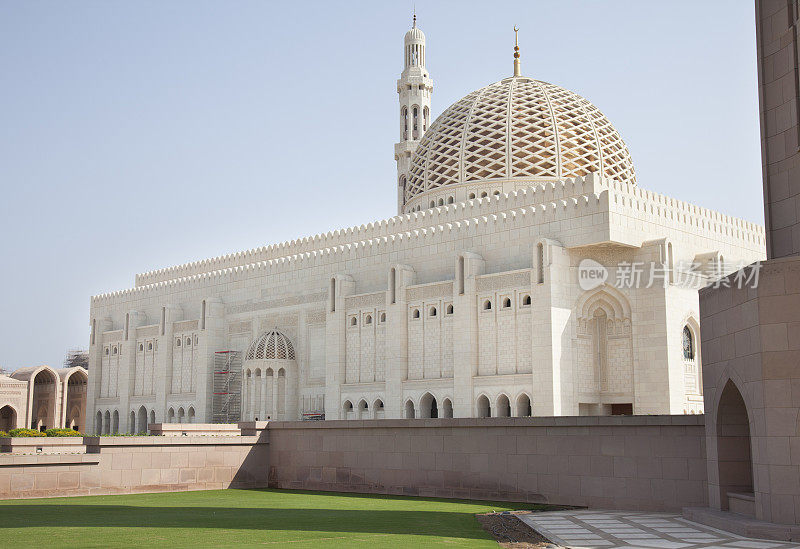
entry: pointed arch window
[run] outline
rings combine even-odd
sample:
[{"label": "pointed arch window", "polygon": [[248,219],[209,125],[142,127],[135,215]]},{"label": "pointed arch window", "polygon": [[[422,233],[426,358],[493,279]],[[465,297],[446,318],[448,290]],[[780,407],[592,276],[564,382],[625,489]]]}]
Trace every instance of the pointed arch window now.
[{"label": "pointed arch window", "polygon": [[694,360],[695,357],[694,340],[691,330],[688,326],[684,326],[682,340],[683,356],[685,360]]}]

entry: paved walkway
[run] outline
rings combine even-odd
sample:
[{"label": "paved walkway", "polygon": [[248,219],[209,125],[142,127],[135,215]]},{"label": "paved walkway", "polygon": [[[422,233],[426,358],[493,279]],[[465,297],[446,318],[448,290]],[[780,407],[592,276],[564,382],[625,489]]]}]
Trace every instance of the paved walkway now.
[{"label": "paved walkway", "polygon": [[673,549],[725,548],[730,549],[771,549],[800,548],[800,544],[747,538],[695,523],[674,514],[657,513],[578,510],[527,514],[519,515],[520,519],[557,544],[572,548],[587,548],[610,549],[618,548]]}]

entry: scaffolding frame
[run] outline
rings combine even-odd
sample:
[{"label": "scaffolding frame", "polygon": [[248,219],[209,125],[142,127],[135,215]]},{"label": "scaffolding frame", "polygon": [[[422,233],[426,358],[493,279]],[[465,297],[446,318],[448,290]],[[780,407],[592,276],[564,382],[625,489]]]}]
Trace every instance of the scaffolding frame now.
[{"label": "scaffolding frame", "polygon": [[241,421],[241,409],[242,353],[238,351],[225,350],[215,352],[214,359],[214,375],[212,409],[212,423],[235,423]]}]

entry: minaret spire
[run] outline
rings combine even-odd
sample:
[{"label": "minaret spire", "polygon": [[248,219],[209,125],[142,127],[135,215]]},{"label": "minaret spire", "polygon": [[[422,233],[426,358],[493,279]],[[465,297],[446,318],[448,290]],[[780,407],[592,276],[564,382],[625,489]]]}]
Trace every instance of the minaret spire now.
[{"label": "minaret spire", "polygon": [[424,33],[417,25],[415,8],[412,19],[412,28],[405,34],[403,48],[403,70],[397,82],[400,122],[400,138],[394,148],[394,156],[397,163],[398,187],[398,214],[405,213],[406,201],[406,187],[409,177],[413,154],[431,123],[431,96],[433,89],[433,82],[426,67],[426,41]]},{"label": "minaret spire", "polygon": [[518,27],[514,26],[515,37],[514,58],[514,76],[516,77],[521,76],[520,61],[520,57],[518,41]]}]

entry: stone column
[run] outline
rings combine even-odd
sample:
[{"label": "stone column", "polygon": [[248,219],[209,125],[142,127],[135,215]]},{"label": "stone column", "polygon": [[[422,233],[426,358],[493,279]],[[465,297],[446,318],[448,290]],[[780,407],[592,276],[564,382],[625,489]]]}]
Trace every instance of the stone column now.
[{"label": "stone column", "polygon": [[415,272],[410,266],[400,264],[391,266],[388,275],[386,302],[386,346],[385,381],[384,418],[404,418],[403,383],[407,378],[408,366],[408,305],[406,299],[406,287],[415,283]]},{"label": "stone column", "polygon": [[[654,292],[644,291],[649,293],[647,300],[655,310],[653,320],[656,324],[656,329],[643,332],[641,322],[632,322],[631,327],[633,333],[636,337],[633,341],[634,352],[638,355],[634,361],[634,388],[635,402],[634,413],[638,415],[653,414],[684,414],[686,409],[685,365],[683,360],[682,335],[686,315],[698,311],[698,293],[697,289],[674,286],[663,288],[659,285]],[[654,334],[660,334],[657,342]],[[658,357],[654,356],[658,350]]]},{"label": "stone column", "polygon": [[346,313],[343,299],[354,292],[355,284],[351,276],[338,274],[331,277],[328,290],[328,300],[326,320],[326,351],[325,355],[326,365],[325,419],[339,419],[341,415],[341,386],[345,381],[346,355],[346,344],[345,335]]},{"label": "stone column", "polygon": [[273,413],[269,414],[272,420],[277,420],[279,408],[278,403],[278,387],[279,383],[278,378],[279,369],[275,368],[273,372],[272,397],[272,412]]},{"label": "stone column", "polygon": [[213,418],[213,391],[215,351],[226,349],[225,318],[224,305],[220,298],[211,298],[204,299],[205,307],[201,306],[201,310],[199,322],[200,340],[195,367],[195,423],[211,422]]},{"label": "stone column", "polygon": [[134,324],[137,313],[135,310],[131,310],[126,313],[123,323],[122,346],[120,353],[118,372],[118,384],[119,406],[120,423],[117,430],[121,433],[128,433],[130,397],[134,390],[135,378],[136,348],[136,330]]},{"label": "stone column", "polygon": [[60,411],[58,419],[58,423],[54,426],[60,428],[64,428],[66,425],[67,408],[68,404],[67,400],[68,396],[68,390],[67,392],[68,382],[68,377],[63,380],[58,382],[61,388]]},{"label": "stone column", "polygon": [[310,369],[308,331],[308,309],[303,309],[298,313],[297,328],[297,332],[295,344],[296,369],[297,373],[296,377],[297,381],[295,391],[297,406],[297,418],[302,420],[302,414],[308,411],[305,406],[305,396],[301,391],[301,387],[309,387]]},{"label": "stone column", "polygon": [[268,414],[266,407],[267,395],[267,382],[266,367],[262,372],[261,383],[262,381],[261,395],[259,407],[259,417],[261,421],[265,421]]},{"label": "stone column", "polygon": [[137,345],[137,328],[147,323],[146,315],[142,312],[130,310],[126,315],[123,327],[123,352],[121,352],[118,376],[119,394],[120,432],[127,432],[130,413],[130,397],[134,394]]},{"label": "stone column", "polygon": [[180,307],[173,305],[162,306],[159,335],[157,339],[158,349],[158,358],[155,362],[154,373],[156,400],[156,422],[165,422],[167,417],[167,398],[171,391],[171,380],[174,343],[174,322],[181,320],[183,314]]},{"label": "stone column", "polygon": [[292,363],[287,360],[284,397],[285,399],[284,406],[285,420],[290,421],[295,421],[299,419],[298,410],[298,402],[299,396],[297,388],[298,386],[298,373],[297,362]]},{"label": "stone column", "polygon": [[[96,406],[95,401],[100,396],[101,378],[101,366],[103,346],[103,333],[111,330],[113,326],[111,319],[107,318],[101,319],[93,317],[93,335],[90,335],[88,381],[86,391],[86,422],[85,433],[94,433],[95,429]],[[27,418],[25,427],[30,427],[30,417]]]},{"label": "stone column", "polygon": [[541,238],[533,247],[534,265],[532,287],[532,320],[531,324],[532,360],[532,412],[533,416],[578,415],[577,403],[573,402],[572,332],[570,321],[574,300],[572,296],[577,279],[573,280],[568,251],[555,241]]},{"label": "stone column", "polygon": [[35,376],[31,376],[28,381],[27,393],[26,397],[27,403],[25,414],[25,423],[24,428],[28,429],[33,428],[31,424],[32,420],[32,413],[34,405],[33,395],[34,387],[34,382]]},{"label": "stone column", "polygon": [[453,381],[453,417],[474,417],[473,378],[478,372],[478,304],[476,300],[476,277],[484,273],[485,261],[477,254],[465,252],[457,257],[455,263],[455,279],[453,301],[454,308],[453,329],[453,360],[454,364]]}]

